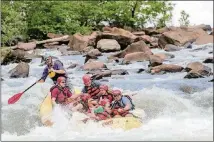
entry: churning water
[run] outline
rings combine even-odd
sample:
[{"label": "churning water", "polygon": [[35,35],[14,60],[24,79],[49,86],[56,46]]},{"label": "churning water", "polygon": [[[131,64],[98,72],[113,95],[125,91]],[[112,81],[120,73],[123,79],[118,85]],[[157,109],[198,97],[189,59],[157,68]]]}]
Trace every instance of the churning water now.
[{"label": "churning water", "polygon": [[[9,97],[24,90],[31,84],[35,82],[41,76],[44,66],[39,66],[41,59],[34,59],[30,64],[30,73],[29,78],[9,79],[8,71],[18,64],[11,64],[6,66],[2,66],[2,77],[6,80],[1,83],[2,95],[2,140],[15,140],[26,141],[35,140],[39,141],[52,140],[91,140],[95,141],[100,140],[120,140],[124,141],[131,140],[207,140],[213,141],[213,83],[208,81],[214,77],[196,79],[183,79],[187,72],[173,73],[169,73],[161,75],[152,75],[145,72],[140,73],[136,73],[138,69],[142,68],[147,69],[148,62],[138,62],[127,65],[119,65],[115,63],[108,63],[106,58],[110,53],[98,58],[105,62],[109,69],[126,69],[130,74],[124,76],[114,75],[105,82],[112,87],[121,89],[125,94],[135,92],[136,94],[133,98],[136,107],[144,109],[147,117],[144,117],[142,127],[126,131],[118,129],[113,130],[109,128],[100,127],[96,123],[92,122],[82,125],[79,122],[78,118],[81,118],[81,114],[76,113],[72,115],[58,107],[54,110],[54,119],[56,123],[53,127],[49,128],[42,126],[39,115],[39,106],[45,97],[44,90],[51,86],[51,80],[47,79],[46,83],[36,85],[26,92],[16,104],[8,106],[7,101]],[[201,46],[193,46],[193,49],[185,49],[180,51],[172,52],[176,58],[166,60],[165,63],[177,64],[185,67],[190,62],[197,61],[201,62],[207,57],[213,56],[208,52],[213,51],[213,43]],[[43,53],[48,52],[58,57],[64,63],[65,69],[72,63],[83,64],[85,58],[81,55],[65,56],[58,56],[61,54],[57,51],[48,51],[44,50]],[[87,72],[76,69],[68,69],[69,76],[73,86],[81,88],[83,84],[81,80],[82,75]],[[165,52],[158,49],[153,49],[152,52],[154,53]],[[213,64],[205,64],[211,68],[213,72]]]}]

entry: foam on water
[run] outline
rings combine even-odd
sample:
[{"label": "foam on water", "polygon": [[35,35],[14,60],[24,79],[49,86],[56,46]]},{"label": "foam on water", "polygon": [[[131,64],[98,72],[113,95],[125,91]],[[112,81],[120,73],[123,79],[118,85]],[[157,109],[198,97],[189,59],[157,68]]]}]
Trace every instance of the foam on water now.
[{"label": "foam on water", "polygon": [[[48,90],[51,86],[52,81],[48,78],[46,83],[36,85],[25,93],[15,105],[7,105],[8,98],[22,91],[32,84],[41,76],[44,66],[40,66],[40,59],[34,59],[30,64],[30,75],[28,78],[10,79],[8,71],[18,64],[11,64],[6,66],[2,66],[2,75],[5,80],[2,84],[2,140],[31,141],[31,140],[44,141],[49,140],[53,141],[58,140],[81,140],[85,141],[112,140],[123,140],[121,141],[133,140],[213,140],[213,83],[209,82],[213,76],[199,79],[184,79],[186,72],[176,73],[169,73],[162,75],[151,75],[144,72],[137,74],[135,70],[142,68],[147,68],[148,62],[138,62],[128,65],[117,65],[113,63],[107,63],[108,69],[128,69],[129,75],[122,76],[116,75],[106,79],[110,81],[106,83],[112,87],[120,89],[126,94],[134,94],[133,100],[137,108],[141,108],[145,110],[146,115],[143,119],[143,123],[142,127],[126,131],[119,129],[111,129],[108,127],[102,127],[96,123],[91,121],[87,124],[79,123],[85,116],[79,113],[73,113],[59,106],[55,107],[53,114],[54,126],[49,128],[42,125],[39,116],[39,106],[45,97]],[[165,63],[170,63],[180,65],[184,67],[190,62],[197,61],[201,62],[207,57],[213,56],[207,53],[213,50],[213,45],[209,44],[202,46],[193,46],[193,49],[185,49],[181,51],[171,52],[176,57],[172,59],[168,59]],[[49,50],[44,52],[49,52],[53,55],[57,56],[64,64],[66,68],[72,63],[83,64],[84,59],[81,55],[69,56],[59,56],[60,52]],[[70,72],[69,77],[72,84],[76,87],[82,88],[81,76],[86,72],[75,68],[67,70]],[[159,53],[164,51],[157,49],[153,49],[152,53]],[[106,56],[100,58],[102,61],[107,62],[106,57],[110,54],[103,54]],[[208,66],[213,69],[212,64],[205,64]],[[191,89],[185,91],[185,87]],[[202,50],[194,50],[200,48]]]}]

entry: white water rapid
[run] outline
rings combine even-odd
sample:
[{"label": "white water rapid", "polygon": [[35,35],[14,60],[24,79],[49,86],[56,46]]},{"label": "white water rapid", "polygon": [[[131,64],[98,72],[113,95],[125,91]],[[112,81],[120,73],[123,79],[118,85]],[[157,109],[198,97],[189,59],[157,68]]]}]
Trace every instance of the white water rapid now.
[{"label": "white water rapid", "polygon": [[[121,89],[126,93],[135,91],[138,94],[133,97],[136,107],[144,109],[147,116],[144,118],[142,127],[126,131],[119,129],[113,130],[109,128],[100,127],[96,123],[91,122],[84,126],[78,125],[78,121],[79,113],[71,116],[59,108],[54,109],[55,120],[60,120],[53,127],[49,128],[42,126],[39,116],[39,106],[45,97],[42,92],[43,88],[51,86],[52,81],[49,79],[42,85],[36,85],[26,92],[16,104],[12,105],[7,104],[8,98],[17,93],[21,92],[41,77],[44,66],[39,66],[41,59],[33,59],[30,64],[30,73],[28,78],[10,79],[8,71],[18,64],[10,64],[2,67],[2,77],[4,80],[1,84],[2,114],[2,140],[18,141],[29,141],[33,140],[42,141],[51,140],[49,141],[78,140],[94,141],[103,140],[119,140],[123,141],[138,140],[187,140],[200,141],[213,140],[213,82],[209,82],[214,76],[196,79],[183,79],[187,72],[173,73],[168,73],[161,75],[152,75],[145,72],[140,73],[136,73],[138,69],[142,68],[147,69],[148,62],[138,62],[127,65],[119,65],[115,63],[107,63],[106,57],[112,53],[106,53],[98,59],[104,61],[109,69],[126,69],[130,75],[117,75],[107,78],[109,80],[101,83],[106,83],[112,87]],[[201,62],[207,57],[214,56],[208,52],[213,51],[213,43],[201,46],[195,46],[191,49],[184,49],[180,51],[171,52],[175,57],[164,62],[180,65],[184,67],[189,63],[195,61]],[[64,63],[65,69],[69,66],[71,62],[81,64],[85,63],[83,55],[61,56],[59,52],[54,50],[42,50],[43,53],[48,52],[57,57]],[[82,71],[77,68],[67,70],[71,81],[74,86],[80,88],[83,86],[81,78],[86,71]],[[165,52],[162,50],[156,49],[152,49],[153,53]],[[210,67],[213,72],[213,64],[204,64]],[[185,87],[190,88],[192,91],[183,91]],[[203,48],[200,50],[194,50],[194,49]]]}]

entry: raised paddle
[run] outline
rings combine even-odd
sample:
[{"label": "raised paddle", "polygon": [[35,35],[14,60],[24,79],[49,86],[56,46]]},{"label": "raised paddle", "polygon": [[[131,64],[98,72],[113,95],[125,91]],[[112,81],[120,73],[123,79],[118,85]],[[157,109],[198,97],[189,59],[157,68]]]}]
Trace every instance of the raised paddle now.
[{"label": "raised paddle", "polygon": [[8,104],[13,104],[19,100],[20,98],[24,93],[25,92],[31,88],[33,86],[39,81],[42,79],[40,79],[37,81],[29,87],[24,91],[21,93],[16,94],[10,98],[8,100]]}]

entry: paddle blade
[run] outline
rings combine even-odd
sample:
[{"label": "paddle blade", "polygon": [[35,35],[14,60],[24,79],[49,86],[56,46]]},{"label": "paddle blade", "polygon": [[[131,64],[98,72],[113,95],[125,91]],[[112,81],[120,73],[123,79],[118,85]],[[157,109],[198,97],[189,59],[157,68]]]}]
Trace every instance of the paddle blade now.
[{"label": "paddle blade", "polygon": [[10,98],[9,97],[8,104],[13,104],[19,100],[23,93],[19,93],[15,95]]}]

